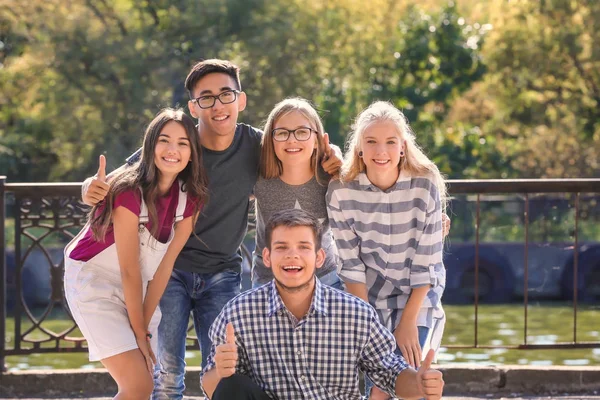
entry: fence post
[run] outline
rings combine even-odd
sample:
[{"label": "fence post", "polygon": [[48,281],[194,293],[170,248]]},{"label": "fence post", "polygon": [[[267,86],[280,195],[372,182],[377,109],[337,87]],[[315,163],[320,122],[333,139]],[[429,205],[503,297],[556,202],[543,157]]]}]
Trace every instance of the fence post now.
[{"label": "fence post", "polygon": [[0,176],[0,245],[1,249],[0,254],[0,377],[6,369],[5,363],[6,329],[6,254],[5,225],[5,186],[6,176]]}]

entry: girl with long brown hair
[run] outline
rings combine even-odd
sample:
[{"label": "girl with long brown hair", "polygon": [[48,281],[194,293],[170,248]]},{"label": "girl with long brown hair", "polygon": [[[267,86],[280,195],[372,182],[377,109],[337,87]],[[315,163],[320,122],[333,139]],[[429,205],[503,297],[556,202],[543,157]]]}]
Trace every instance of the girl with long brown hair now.
[{"label": "girl with long brown hair", "polygon": [[87,225],[65,249],[65,294],[71,313],[87,341],[90,361],[101,361],[118,385],[119,391],[114,399],[148,399],[153,391],[153,366],[155,362],[156,332],[161,315],[158,305],[171,274],[176,257],[189,238],[200,210],[207,199],[206,180],[202,164],[200,140],[192,119],[179,110],[165,109],[158,113],[145,131],[141,160],[111,175],[109,193],[103,201],[92,208]]}]

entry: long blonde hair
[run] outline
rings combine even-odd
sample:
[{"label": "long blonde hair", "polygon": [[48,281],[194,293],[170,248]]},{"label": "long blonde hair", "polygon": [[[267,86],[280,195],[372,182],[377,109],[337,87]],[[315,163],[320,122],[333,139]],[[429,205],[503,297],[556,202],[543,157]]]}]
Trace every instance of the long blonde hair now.
[{"label": "long blonde hair", "polygon": [[361,148],[361,141],[366,129],[375,123],[384,122],[390,122],[394,124],[401,139],[406,141],[406,147],[398,165],[399,170],[404,170],[412,176],[431,176],[439,192],[442,209],[444,212],[447,200],[447,190],[444,178],[437,167],[424,153],[416,142],[415,137],[404,114],[389,102],[378,101],[373,103],[359,114],[346,143],[346,152],[341,172],[341,179],[345,182],[353,181],[361,172],[366,171],[365,163],[359,155]]},{"label": "long blonde hair", "polygon": [[309,122],[311,128],[317,131],[317,147],[311,157],[310,164],[318,183],[322,183],[319,176],[318,169],[321,160],[323,156],[323,151],[321,147],[321,141],[323,138],[324,128],[321,120],[317,112],[309,102],[308,100],[297,97],[286,99],[276,104],[266,120],[261,145],[260,170],[260,174],[262,178],[269,179],[280,177],[283,172],[283,166],[281,162],[277,157],[274,147],[272,131],[278,119],[292,112],[298,112],[304,116]]}]

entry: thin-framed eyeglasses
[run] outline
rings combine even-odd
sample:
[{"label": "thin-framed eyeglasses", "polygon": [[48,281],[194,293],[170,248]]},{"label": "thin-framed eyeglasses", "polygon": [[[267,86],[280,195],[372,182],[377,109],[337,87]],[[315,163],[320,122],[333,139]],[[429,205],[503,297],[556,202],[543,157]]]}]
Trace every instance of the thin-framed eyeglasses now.
[{"label": "thin-framed eyeglasses", "polygon": [[199,107],[203,109],[207,109],[213,107],[217,99],[223,104],[229,104],[234,102],[237,98],[239,90],[232,89],[224,91],[217,95],[206,95],[193,99],[197,103]]},{"label": "thin-framed eyeglasses", "polygon": [[291,134],[295,137],[297,141],[304,141],[308,140],[313,132],[317,133],[317,131],[311,128],[305,127],[301,127],[293,130],[289,130],[284,128],[277,128],[272,130],[272,136],[274,140],[279,142],[283,142],[288,140]]}]

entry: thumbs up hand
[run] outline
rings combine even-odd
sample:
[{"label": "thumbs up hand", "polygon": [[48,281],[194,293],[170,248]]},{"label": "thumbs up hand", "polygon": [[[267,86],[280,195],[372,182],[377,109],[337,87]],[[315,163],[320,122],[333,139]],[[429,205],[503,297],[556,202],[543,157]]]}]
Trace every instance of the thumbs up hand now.
[{"label": "thumbs up hand", "polygon": [[434,357],[434,351],[430,349],[425,359],[421,364],[417,372],[417,381],[419,386],[420,386],[423,397],[428,400],[437,400],[442,398],[444,383],[442,373],[437,370],[431,369],[431,364]]},{"label": "thumbs up hand", "polygon": [[335,151],[339,150],[336,146],[335,150],[331,145],[329,139],[329,135],[325,132],[320,139],[320,144],[322,149],[323,157],[321,164],[324,171],[333,176],[337,175],[339,171],[342,164],[342,158],[341,151]]},{"label": "thumbs up hand", "polygon": [[226,325],[226,342],[216,347],[215,356],[215,361],[217,374],[221,379],[229,377],[235,373],[238,356],[237,346],[235,343],[235,331],[231,322]]},{"label": "thumbs up hand", "polygon": [[104,155],[99,155],[99,166],[97,174],[91,181],[87,189],[83,195],[83,200],[85,204],[95,205],[102,201],[107,196],[110,185],[106,181],[106,160]]}]

